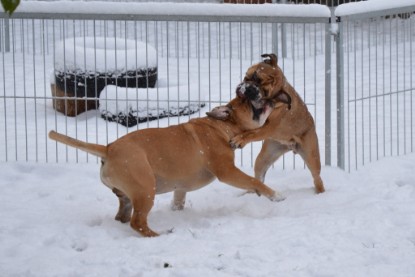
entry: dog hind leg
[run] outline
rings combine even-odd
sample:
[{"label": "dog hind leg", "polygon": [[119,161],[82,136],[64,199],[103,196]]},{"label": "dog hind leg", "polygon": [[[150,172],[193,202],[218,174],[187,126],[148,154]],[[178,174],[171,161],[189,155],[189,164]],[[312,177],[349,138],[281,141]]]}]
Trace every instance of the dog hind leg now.
[{"label": "dog hind leg", "polygon": [[186,192],[181,190],[178,190],[174,191],[174,196],[173,200],[171,204],[171,209],[174,210],[182,210],[184,209],[186,194]]},{"label": "dog hind leg", "polygon": [[133,211],[130,223],[131,227],[145,237],[154,237],[159,235],[149,228],[147,220],[148,215],[153,206],[156,192],[156,179],[152,172],[149,164],[144,161],[138,166],[135,164],[130,166],[123,176],[123,190],[132,203]]},{"label": "dog hind leg", "polygon": [[115,188],[111,191],[118,197],[119,201],[119,209],[115,218],[115,220],[125,223],[129,222],[131,218],[132,206],[130,199],[121,191]]},{"label": "dog hind leg", "polygon": [[159,235],[149,228],[147,220],[148,213],[149,213],[153,205],[154,201],[154,196],[149,195],[145,196],[143,195],[133,200],[134,209],[130,224],[131,224],[131,227],[145,237],[154,237]]},{"label": "dog hind leg", "polygon": [[155,193],[154,191],[152,192],[149,191],[145,193],[142,191],[136,191],[132,199],[133,208],[133,212],[130,223],[131,227],[145,237],[154,237],[159,235],[149,228],[147,220],[148,215],[154,203]]},{"label": "dog hind leg", "polygon": [[266,139],[263,145],[259,154],[256,159],[254,169],[255,173],[255,177],[264,183],[266,173],[271,165],[281,157],[282,155],[290,150],[289,146],[280,143],[274,140],[270,139]]},{"label": "dog hind leg", "polygon": [[298,152],[301,156],[306,164],[312,175],[314,183],[316,193],[323,193],[325,190],[323,182],[320,176],[321,170],[321,166],[319,150],[318,141],[315,129],[310,129],[304,136],[302,139],[302,144],[298,148]]}]

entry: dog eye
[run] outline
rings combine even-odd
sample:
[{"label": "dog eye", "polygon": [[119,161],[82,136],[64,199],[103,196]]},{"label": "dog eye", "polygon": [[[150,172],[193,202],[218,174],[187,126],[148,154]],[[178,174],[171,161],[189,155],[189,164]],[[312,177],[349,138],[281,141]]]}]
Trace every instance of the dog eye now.
[{"label": "dog eye", "polygon": [[258,77],[256,72],[255,72],[252,77],[252,80],[257,83],[260,83],[260,79]]}]

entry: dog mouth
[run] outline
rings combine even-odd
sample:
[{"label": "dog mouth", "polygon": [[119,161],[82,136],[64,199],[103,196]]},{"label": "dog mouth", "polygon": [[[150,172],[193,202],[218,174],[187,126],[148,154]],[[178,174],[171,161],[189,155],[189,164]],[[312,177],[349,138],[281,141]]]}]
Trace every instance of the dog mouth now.
[{"label": "dog mouth", "polygon": [[258,101],[251,101],[251,106],[253,113],[253,119],[258,121],[260,120],[262,115],[266,114],[270,109],[273,109],[273,104],[271,101],[263,100],[262,99]]},{"label": "dog mouth", "polygon": [[261,115],[266,114],[267,110],[272,108],[273,102],[263,98],[261,95],[261,90],[259,86],[254,83],[248,82],[242,82],[237,86],[236,90],[236,94],[240,97],[249,100],[251,105],[251,108],[253,112],[253,120],[260,120]]}]

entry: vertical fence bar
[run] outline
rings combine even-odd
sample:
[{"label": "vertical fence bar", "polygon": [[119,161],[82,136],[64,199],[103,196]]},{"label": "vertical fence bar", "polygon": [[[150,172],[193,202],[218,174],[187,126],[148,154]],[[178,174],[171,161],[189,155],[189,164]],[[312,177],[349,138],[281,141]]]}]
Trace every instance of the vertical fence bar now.
[{"label": "vertical fence bar", "polygon": [[[49,80],[50,85],[50,81],[46,72],[46,60],[45,60],[47,52],[47,48],[46,46],[47,44],[45,38],[46,34],[45,27],[45,20],[42,20],[41,30],[42,44],[42,49],[43,75],[44,77],[43,84],[45,88],[43,106],[44,104],[43,114],[44,112],[44,127],[45,131],[43,135],[44,140],[45,152],[45,161],[48,162],[48,149],[47,145],[48,141],[47,130],[48,130],[47,117],[47,104],[48,98],[46,94],[46,89],[48,89],[48,84],[47,80]],[[46,25],[47,27],[47,22]]]},{"label": "vertical fence bar", "polygon": [[10,20],[7,18],[5,18],[3,22],[4,24],[4,51],[6,52],[10,52]]},{"label": "vertical fence bar", "polygon": [[336,36],[336,80],[337,84],[336,88],[337,96],[337,166],[341,168],[341,169],[345,169],[345,153],[344,114],[344,57],[343,34],[343,24],[340,17],[336,20],[338,24],[338,32]]},{"label": "vertical fence bar", "polygon": [[378,77],[378,63],[379,59],[378,48],[378,24],[375,24],[375,33],[376,31],[375,40],[375,58],[376,56],[375,63],[375,104],[376,102],[375,107],[376,123],[375,121],[376,126],[375,130],[376,142],[376,160],[380,159],[379,158],[379,104]]},{"label": "vertical fence bar", "polygon": [[331,21],[327,24],[325,24],[325,165],[331,165],[331,106],[331,64]]},{"label": "vertical fence bar", "polygon": [[[410,122],[410,134],[411,140],[410,147],[412,153],[414,150],[413,144],[414,140],[414,131],[413,133],[414,126],[413,122],[414,118],[413,113],[413,97],[415,86],[413,82],[413,66],[411,66],[410,69],[410,93]],[[414,64],[413,57],[413,52],[414,54],[413,47],[413,41],[414,40],[410,39],[409,52],[410,50],[410,64],[412,65]],[[409,25],[409,34],[411,35],[413,32],[413,28],[412,28],[414,20],[414,16],[409,19],[410,20]]]},{"label": "vertical fence bar", "polygon": [[278,24],[276,23],[272,23],[272,52],[276,54],[278,53]]},{"label": "vertical fence bar", "polygon": [[12,35],[12,47],[13,67],[12,71],[13,73],[13,96],[14,94],[13,103],[13,108],[15,112],[13,117],[14,121],[14,130],[13,134],[15,138],[15,149],[14,153],[16,162],[18,159],[18,154],[17,133],[17,112],[16,114],[17,106],[17,100],[16,93],[17,89],[16,84],[16,77],[17,72],[16,63],[16,50],[17,46],[15,30],[16,30],[18,24],[14,22],[16,21],[12,19],[12,29],[13,31],[11,35]]},{"label": "vertical fence bar", "polygon": [[[6,84],[6,76],[5,55],[5,51],[1,51],[2,63],[2,71],[1,77],[3,81],[3,106],[4,112],[2,116],[4,117],[4,139],[5,141],[3,147],[4,145],[5,160],[7,163],[8,159],[8,134],[7,113],[7,105]],[[1,31],[0,36],[0,49],[4,49],[5,45],[5,38],[4,40],[5,33]],[[2,21],[4,25],[6,20],[2,20]]]},{"label": "vertical fence bar", "polygon": [[[29,37],[29,26],[27,25],[25,31],[27,39],[26,44],[24,39],[22,40],[23,42],[22,48],[23,60],[22,58],[23,66],[22,70],[23,80],[23,94],[24,98],[23,98],[24,120],[24,124],[25,146],[25,161],[29,161],[29,154],[28,148],[29,150],[28,143],[29,145],[28,128],[28,119],[27,98],[28,100],[27,93],[27,80],[26,76],[27,66],[28,61],[27,60],[27,55],[29,55],[29,51],[25,49],[27,48],[25,47],[30,48]],[[18,143],[18,137],[16,137],[16,146]],[[16,90],[15,93],[17,93]],[[28,51],[27,53],[25,52]]]},{"label": "vertical fence bar", "polygon": [[[287,58],[287,34],[286,27],[287,27],[285,23],[282,23],[281,26],[281,44],[282,56],[283,58]],[[294,52],[293,55],[294,57]]]},{"label": "vertical fence bar", "polygon": [[[365,163],[365,142],[366,144],[365,135],[365,102],[365,96],[364,81],[365,77],[362,73],[365,71],[364,66],[364,50],[365,52],[364,39],[365,37],[363,28],[355,28],[355,31],[358,30],[360,31],[360,63],[360,67],[356,72],[356,74],[359,69],[361,73],[360,76],[361,98],[361,109],[360,113],[361,119],[361,143],[360,141],[362,160],[362,165],[366,164]],[[357,104],[357,99],[355,99],[355,100]],[[357,86],[355,89],[356,89],[357,92]],[[357,145],[356,143],[356,147],[357,149]]]}]

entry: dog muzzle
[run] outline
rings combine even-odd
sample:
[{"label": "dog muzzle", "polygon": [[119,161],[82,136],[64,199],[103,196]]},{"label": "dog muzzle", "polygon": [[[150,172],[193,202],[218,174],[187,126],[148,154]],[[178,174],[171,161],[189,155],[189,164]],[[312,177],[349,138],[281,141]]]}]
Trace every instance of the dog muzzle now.
[{"label": "dog muzzle", "polygon": [[253,83],[243,82],[238,85],[236,89],[236,93],[239,97],[249,99],[253,104],[255,108],[262,108],[263,104],[261,100],[261,91],[259,87],[255,84]]}]

